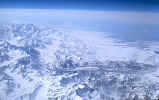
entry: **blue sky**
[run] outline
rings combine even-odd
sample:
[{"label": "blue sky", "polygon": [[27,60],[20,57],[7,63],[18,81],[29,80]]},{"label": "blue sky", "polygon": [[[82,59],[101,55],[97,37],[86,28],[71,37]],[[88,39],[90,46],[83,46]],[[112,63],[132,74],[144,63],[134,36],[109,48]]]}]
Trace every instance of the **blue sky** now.
[{"label": "blue sky", "polygon": [[128,10],[145,11],[158,11],[159,1],[157,0],[0,0],[0,8],[34,8],[51,9],[84,9],[101,10]]}]

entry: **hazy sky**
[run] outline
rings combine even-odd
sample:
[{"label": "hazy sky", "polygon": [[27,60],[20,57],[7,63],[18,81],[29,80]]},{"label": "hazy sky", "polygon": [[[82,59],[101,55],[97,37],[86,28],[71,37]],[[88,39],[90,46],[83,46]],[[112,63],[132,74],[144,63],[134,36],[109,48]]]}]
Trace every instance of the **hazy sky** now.
[{"label": "hazy sky", "polygon": [[158,9],[159,7],[159,0],[0,0],[0,8],[34,8],[57,9],[84,9],[101,10],[128,10],[145,11],[159,11]]}]

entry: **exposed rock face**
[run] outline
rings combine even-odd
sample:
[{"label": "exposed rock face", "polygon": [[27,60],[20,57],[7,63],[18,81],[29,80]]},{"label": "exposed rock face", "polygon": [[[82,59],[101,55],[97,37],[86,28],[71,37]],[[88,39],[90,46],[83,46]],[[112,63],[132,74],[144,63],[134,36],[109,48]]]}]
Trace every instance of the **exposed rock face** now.
[{"label": "exposed rock face", "polygon": [[65,32],[61,32],[53,28],[36,26],[32,24],[14,24],[10,25],[1,25],[0,28],[0,100],[152,100],[156,99],[159,94],[159,83],[157,69],[158,71],[158,65],[148,64],[132,60],[127,61],[121,60],[115,60],[108,59],[104,61],[97,58],[98,53],[87,44],[83,41],[75,37],[71,36],[71,34]]}]

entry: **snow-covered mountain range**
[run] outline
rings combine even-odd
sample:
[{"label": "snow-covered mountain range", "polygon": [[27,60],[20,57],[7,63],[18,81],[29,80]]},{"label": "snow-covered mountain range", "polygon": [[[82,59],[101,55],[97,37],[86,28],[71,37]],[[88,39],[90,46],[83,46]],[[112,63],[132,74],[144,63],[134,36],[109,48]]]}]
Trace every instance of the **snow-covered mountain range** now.
[{"label": "snow-covered mountain range", "polygon": [[144,43],[148,46],[144,48],[140,48],[131,43],[123,43],[119,40],[112,38],[104,33],[91,32],[70,30],[62,29],[58,29],[50,26],[46,26],[29,24],[5,24],[0,26],[0,100],[155,100],[159,95],[159,76],[158,71],[159,63],[159,49],[157,46],[159,43],[147,42]]}]

